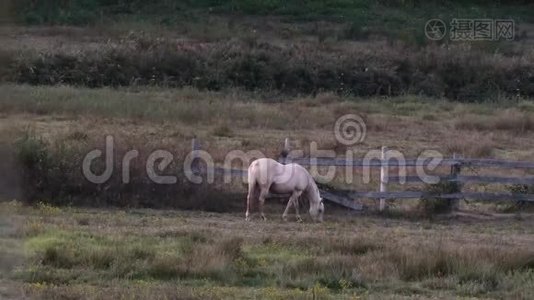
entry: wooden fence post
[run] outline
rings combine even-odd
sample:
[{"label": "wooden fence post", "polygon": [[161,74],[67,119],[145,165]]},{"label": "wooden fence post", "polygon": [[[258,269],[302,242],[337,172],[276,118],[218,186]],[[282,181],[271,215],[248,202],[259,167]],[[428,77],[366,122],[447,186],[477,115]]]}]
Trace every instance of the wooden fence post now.
[{"label": "wooden fence post", "polygon": [[[461,188],[462,184],[458,181],[458,177],[461,171],[461,164],[459,163],[455,163],[451,165],[451,168],[450,175],[452,181],[460,188],[457,192],[457,193],[461,193]],[[460,199],[451,199],[451,211],[455,211],[459,210],[459,203]],[[459,158],[457,154],[453,152],[453,159],[455,160]]]},{"label": "wooden fence post", "polygon": [[282,152],[281,151],[281,156],[279,160],[282,164],[286,164],[287,162],[287,158],[290,151],[290,148],[289,139],[290,138],[286,137],[284,143],[284,148]]},{"label": "wooden fence post", "polygon": [[[383,146],[382,148],[381,157],[380,179],[380,192],[387,192],[388,172],[387,148],[387,147]],[[384,198],[380,198],[379,206],[379,210],[383,212],[386,207],[386,199]]]}]

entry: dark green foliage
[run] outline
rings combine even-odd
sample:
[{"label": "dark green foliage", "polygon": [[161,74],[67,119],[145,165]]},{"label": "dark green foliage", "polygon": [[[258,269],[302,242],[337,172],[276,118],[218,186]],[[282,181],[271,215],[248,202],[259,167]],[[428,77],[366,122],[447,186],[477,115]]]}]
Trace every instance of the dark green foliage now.
[{"label": "dark green foliage", "polygon": [[[232,88],[260,91],[266,90],[291,94],[314,94],[328,90],[343,95],[370,96],[383,95],[392,96],[409,93],[469,101],[481,101],[496,95],[534,97],[534,76],[531,71],[533,67],[529,61],[519,63],[489,58],[484,51],[465,51],[460,48],[436,51],[425,37],[423,29],[427,18],[433,17],[449,20],[453,17],[483,17],[508,18],[512,15],[517,22],[534,18],[527,2],[517,1],[507,5],[504,14],[500,3],[491,4],[484,1],[349,0],[265,1],[241,0],[228,1],[214,0],[187,1],[95,0],[22,0],[15,3],[20,17],[30,24],[84,24],[128,19],[133,21],[146,20],[151,24],[184,25],[189,20],[197,20],[212,14],[231,14],[234,21],[241,14],[284,16],[287,23],[303,19],[316,21],[315,34],[322,43],[329,38],[360,40],[376,35],[385,37],[393,43],[400,42],[403,46],[392,48],[390,53],[364,54],[346,50],[302,44],[290,47],[281,47],[259,42],[257,35],[226,43],[203,45],[184,45],[143,37],[127,37],[130,44],[104,48],[98,52],[64,53],[48,53],[31,56],[9,53],[0,53],[0,61],[6,66],[0,70],[0,79],[33,84],[69,84],[93,87],[141,85],[157,85],[174,87],[193,86],[201,89],[216,90]],[[329,20],[341,26],[339,32],[330,32],[319,20]],[[498,47],[496,42],[487,47]]]},{"label": "dark green foliage", "polygon": [[448,199],[443,199],[438,196],[446,194],[452,194],[461,192],[460,186],[459,182],[444,180],[435,184],[429,184],[425,186],[424,193],[419,202],[419,207],[422,213],[426,215],[430,216],[434,214],[445,213],[450,212],[452,208],[452,201]]},{"label": "dark green foliage", "polygon": [[515,185],[508,186],[508,190],[512,193],[523,194],[534,194],[534,185],[515,184]]},{"label": "dark green foliage", "polygon": [[363,40],[368,38],[369,33],[369,29],[366,24],[365,20],[362,20],[358,19],[353,21],[347,26],[343,32],[343,36],[342,37],[346,39],[357,40]]},{"label": "dark green foliage", "polygon": [[386,95],[391,96],[410,93],[441,97],[468,102],[490,100],[496,95],[534,97],[534,76],[530,70],[534,67],[527,61],[509,67],[506,58],[481,59],[488,54],[478,51],[465,52],[462,48],[445,50],[439,48],[429,47],[392,56],[390,51],[372,53],[338,50],[334,53],[328,49],[318,48],[312,45],[299,45],[291,47],[281,47],[266,43],[252,44],[240,41],[207,45],[193,44],[178,44],[168,41],[132,36],[124,43],[116,47],[104,47],[99,50],[73,54],[59,53],[47,53],[38,55],[22,54],[10,65],[8,79],[19,83],[40,84],[68,84],[92,87],[143,85],[153,85],[175,87],[192,86],[200,89],[217,90],[228,88],[238,88],[257,91],[274,91],[290,94],[312,94],[329,91],[343,95],[366,96]]},{"label": "dark green foliage", "polygon": [[94,22],[100,14],[100,10],[101,10],[99,1],[91,0],[71,0],[67,1],[61,0],[46,0],[40,1],[24,0],[16,3],[17,9],[24,22],[30,24],[65,24],[80,25]]},{"label": "dark green foliage", "polygon": [[[16,142],[16,148],[17,160],[23,169],[23,179],[31,188],[25,190],[27,198],[33,198],[45,190],[48,183],[47,177],[51,163],[46,143],[41,139],[37,138],[32,132],[28,131]],[[26,170],[33,170],[30,172],[26,172]]]},{"label": "dark green foliage", "polygon": [[168,22],[172,23],[175,16],[191,14],[196,12],[233,13],[260,15],[276,15],[291,16],[301,18],[314,18],[325,16],[332,18],[340,18],[357,15],[363,10],[368,11],[375,1],[363,0],[357,1],[335,0],[322,1],[316,0],[302,2],[296,1],[270,0],[266,1],[246,0],[222,1],[218,0],[182,1],[156,0],[150,1],[132,0],[128,1],[120,0],[44,0],[40,1],[24,0],[17,4],[18,12],[26,22],[33,24],[85,24],[95,22],[100,16],[112,17],[118,15],[134,15],[141,18],[155,18],[164,23]]},{"label": "dark green foliage", "polygon": [[112,19],[121,16],[129,16],[135,19],[149,19],[164,24],[175,24],[186,18],[196,15],[209,13],[221,14],[272,15],[282,16],[295,19],[327,19],[346,22],[352,20],[358,22],[363,18],[374,21],[381,28],[398,28],[402,26],[419,24],[422,18],[441,17],[445,15],[459,14],[454,17],[471,17],[475,16],[494,17],[508,17],[503,12],[503,5],[506,4],[506,9],[515,13],[519,19],[533,19],[531,7],[520,7],[532,4],[525,0],[507,1],[503,3],[488,1],[466,1],[451,0],[447,1],[389,0],[308,0],[304,1],[294,0],[234,0],[230,1],[214,0],[188,0],[182,1],[156,0],[150,1],[132,0],[22,0],[14,1],[19,18],[29,24],[66,24],[77,25],[98,22],[101,18]]},{"label": "dark green foliage", "polygon": [[[61,205],[108,206],[162,208],[175,208],[224,212],[241,210],[245,194],[222,192],[217,185],[211,185],[209,189],[207,184],[193,184],[182,176],[178,176],[178,182],[174,184],[158,184],[149,179],[144,166],[139,164],[131,166],[130,173],[131,179],[129,183],[123,183],[121,175],[121,159],[115,159],[111,178],[103,184],[96,184],[89,181],[82,173],[82,163],[85,156],[92,149],[87,145],[85,136],[81,139],[73,139],[71,134],[64,140],[59,140],[54,143],[50,143],[28,131],[19,140],[16,145],[17,162],[21,169],[24,191],[24,197],[27,202],[34,203],[40,202]],[[104,159],[96,159],[90,168],[96,174],[100,174],[105,170]],[[175,161],[169,168],[175,170],[182,170],[181,161]],[[116,158],[121,157],[126,152],[116,148]],[[80,132],[75,135],[80,136]]]},{"label": "dark green foliage", "polygon": [[[512,185],[506,187],[511,193],[516,194],[534,194],[534,185],[516,184]],[[534,207],[534,202],[524,201],[518,201],[520,200],[513,202],[512,205],[505,209],[507,211],[514,211],[520,209],[530,209]]]}]

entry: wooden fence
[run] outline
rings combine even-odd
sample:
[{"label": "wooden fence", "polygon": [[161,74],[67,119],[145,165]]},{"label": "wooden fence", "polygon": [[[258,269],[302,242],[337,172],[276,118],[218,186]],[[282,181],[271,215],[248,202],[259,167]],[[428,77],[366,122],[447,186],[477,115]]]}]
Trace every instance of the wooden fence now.
[{"label": "wooden fence", "polygon": [[[363,207],[354,201],[363,198],[379,199],[379,209],[383,211],[386,207],[386,200],[397,199],[417,199],[426,195],[424,191],[387,191],[388,184],[403,181],[407,183],[422,183],[429,182],[430,177],[420,176],[389,176],[389,167],[426,167],[431,157],[424,159],[412,159],[398,160],[390,158],[386,147],[382,147],[380,159],[352,159],[316,157],[292,158],[286,156],[289,151],[289,140],[285,139],[283,155],[278,159],[282,163],[297,163],[303,166],[328,166],[359,167],[372,169],[380,168],[380,184],[377,191],[360,192],[348,190],[329,190],[321,189],[321,195],[325,199],[355,210],[359,210]],[[460,190],[464,183],[507,184],[534,185],[534,176],[511,177],[495,176],[461,175],[462,169],[469,168],[527,169],[534,169],[534,162],[491,159],[461,158],[454,156],[450,158],[442,158],[437,166],[442,167],[446,166],[450,167],[450,174],[436,176],[442,181],[459,182]],[[494,193],[484,192],[460,192],[450,194],[432,195],[432,196],[452,201],[457,209],[459,199],[470,199],[482,201],[499,201],[504,200],[534,202],[534,194],[503,192]],[[220,174],[230,174],[234,176],[246,176],[247,170],[222,168],[217,167],[214,171]],[[193,140],[193,150],[199,150],[198,142]]]}]

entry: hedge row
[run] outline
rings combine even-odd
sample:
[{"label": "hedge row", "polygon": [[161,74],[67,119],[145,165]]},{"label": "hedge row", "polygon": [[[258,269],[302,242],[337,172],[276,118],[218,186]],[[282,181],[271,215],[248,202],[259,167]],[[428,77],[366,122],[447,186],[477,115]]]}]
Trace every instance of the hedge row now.
[{"label": "hedge row", "polygon": [[275,91],[290,94],[312,94],[325,91],[330,91],[345,95],[366,96],[384,95],[391,96],[408,93],[447,98],[463,101],[481,101],[498,95],[534,97],[534,64],[532,60],[488,54],[478,51],[457,48],[428,47],[417,51],[401,48],[367,49],[362,47],[342,48],[330,48],[315,44],[304,44],[293,46],[280,46],[264,43],[233,41],[222,43],[205,44],[199,43],[180,43],[157,40],[135,40],[103,47],[99,50],[73,53],[46,53],[17,55],[4,77],[11,81],[40,85],[63,84],[79,85],[91,87],[143,85],[157,85],[173,87],[193,86],[200,89],[215,90],[230,88],[264,91]]},{"label": "hedge row", "polygon": [[[177,175],[177,182],[173,184],[158,184],[150,180],[142,163],[146,161],[146,157],[141,157],[133,161],[129,171],[130,179],[126,184],[122,175],[121,159],[114,159],[111,178],[103,183],[96,184],[89,181],[82,172],[83,159],[95,142],[82,135],[72,135],[52,141],[46,140],[31,133],[26,133],[17,141],[15,150],[18,170],[21,174],[22,198],[29,203],[36,203],[41,202],[56,205],[65,205],[103,207],[110,206],[122,207],[175,208],[193,210],[202,210],[222,212],[227,211],[242,211],[245,194],[225,189],[216,184],[195,184],[190,182],[179,172],[172,172],[176,170],[181,170],[181,162],[176,161],[168,167],[168,175]],[[95,159],[91,165],[91,169],[94,174],[103,174],[105,167],[104,158]],[[121,157],[125,154],[127,149],[122,149],[118,146],[115,153],[116,157]],[[139,153],[149,153],[149,149],[145,149]],[[141,150],[142,145],[138,145]],[[13,170],[3,170],[9,172]]]}]

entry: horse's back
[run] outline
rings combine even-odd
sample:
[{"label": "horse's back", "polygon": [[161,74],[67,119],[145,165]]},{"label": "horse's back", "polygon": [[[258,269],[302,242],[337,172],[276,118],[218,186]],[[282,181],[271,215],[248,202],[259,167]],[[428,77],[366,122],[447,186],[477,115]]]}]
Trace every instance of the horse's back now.
[{"label": "horse's back", "polygon": [[263,158],[253,161],[249,167],[248,173],[249,184],[258,184],[261,186],[269,186],[275,193],[284,193],[296,190],[304,190],[308,183],[309,172],[301,166],[297,164],[291,164],[283,165],[274,160],[267,158]]},{"label": "horse's back", "polygon": [[249,183],[257,183],[261,185],[267,184],[272,181],[274,176],[280,172],[280,168],[282,165],[276,161],[272,159],[268,158],[261,158],[253,161],[250,165],[248,169],[248,175]]},{"label": "horse's back", "polygon": [[268,158],[261,158],[253,161],[250,165],[248,169],[249,173],[255,174],[259,171],[266,170],[272,172],[279,172],[280,167],[283,166],[283,165],[272,159]]}]

